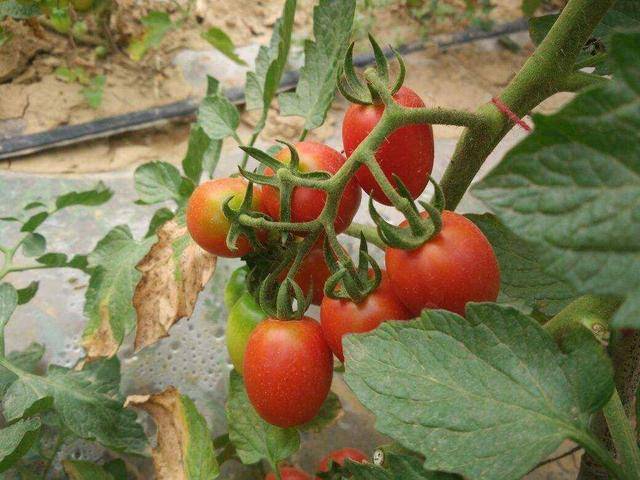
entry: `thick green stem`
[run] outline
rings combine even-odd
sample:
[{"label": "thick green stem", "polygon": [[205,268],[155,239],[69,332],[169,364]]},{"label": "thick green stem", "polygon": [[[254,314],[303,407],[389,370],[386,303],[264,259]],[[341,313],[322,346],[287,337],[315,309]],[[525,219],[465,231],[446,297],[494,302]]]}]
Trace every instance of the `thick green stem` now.
[{"label": "thick green stem", "polygon": [[620,304],[620,300],[615,298],[591,295],[587,295],[577,299],[571,303],[544,325],[544,329],[555,338],[559,338],[566,331],[570,329],[577,324],[584,326],[598,336],[602,336],[607,331],[609,320]]},{"label": "thick green stem", "polygon": [[[601,19],[612,4],[614,0],[570,0],[543,41],[502,93],[499,97],[517,116],[521,117],[527,114],[542,101],[560,90],[559,86],[567,75],[573,74],[573,66],[580,51]],[[454,210],[484,162],[514,124],[491,103],[480,107],[477,113],[485,118],[485,126],[481,128],[468,128],[463,132],[452,159],[442,179],[441,184],[449,209]]]},{"label": "thick green stem", "polygon": [[634,433],[632,429],[619,395],[615,390],[614,393],[609,401],[603,409],[603,413],[606,419],[610,434],[617,453],[623,468],[630,478],[640,478],[640,452],[637,445]]},{"label": "thick green stem", "polygon": [[584,447],[587,453],[597,460],[600,464],[604,465],[607,470],[618,480],[637,480],[637,477],[629,476],[615,461],[615,460],[609,451],[602,445],[598,439],[591,435],[581,431],[575,434],[572,439]]}]

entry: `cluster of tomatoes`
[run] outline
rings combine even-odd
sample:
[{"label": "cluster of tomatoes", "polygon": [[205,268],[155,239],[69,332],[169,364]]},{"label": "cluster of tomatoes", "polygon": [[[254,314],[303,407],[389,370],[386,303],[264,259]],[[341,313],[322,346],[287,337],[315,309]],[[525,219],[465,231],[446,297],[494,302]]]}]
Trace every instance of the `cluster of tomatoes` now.
[{"label": "cluster of tomatoes", "polygon": [[[325,456],[319,463],[316,469],[317,473],[329,472],[333,463],[342,466],[347,459],[354,462],[363,463],[368,461],[368,456],[358,449],[350,448],[344,448],[332,452]],[[314,480],[311,476],[305,472],[297,468],[288,466],[278,468],[282,480]],[[276,480],[275,473],[269,473],[264,480]]]},{"label": "cluster of tomatoes", "polygon": [[[347,334],[370,331],[385,321],[414,319],[424,308],[441,308],[463,315],[466,302],[474,301],[495,301],[498,295],[500,274],[496,257],[488,241],[473,223],[459,214],[445,210],[442,214],[442,229],[436,236],[412,251],[387,246],[385,257],[386,270],[377,289],[360,302],[324,297],[322,288],[330,274],[321,248],[315,248],[306,256],[294,279],[307,294],[314,285],[313,303],[320,305],[320,322],[308,317],[294,320],[267,318],[246,288],[242,270],[234,274],[227,289],[227,304],[230,310],[227,338],[230,356],[235,367],[243,376],[248,395],[257,412],[269,423],[282,427],[290,427],[306,423],[315,417],[329,392],[333,371],[333,354],[343,363],[342,337]],[[223,203],[231,198],[229,205],[237,211],[243,202],[248,183],[241,177],[214,179],[201,185],[193,193],[187,208],[187,225],[192,238],[205,250],[223,257],[241,257],[251,252],[251,245],[247,238],[240,236],[233,251],[225,244],[231,221],[223,214]],[[395,178],[400,178],[415,199],[426,187],[433,164],[433,133],[430,125],[408,125],[394,131],[376,152],[376,159],[390,182],[395,185]],[[363,165],[345,187],[335,217],[335,233],[343,232],[351,222],[360,204],[362,189],[383,205],[390,203],[367,168]],[[354,105],[347,110],[343,125],[343,142],[346,155],[350,155],[376,125],[385,109],[382,104]],[[295,145],[299,155],[299,169],[304,172],[321,171],[334,175],[347,160],[342,154],[323,144],[305,141]],[[291,222],[304,222],[316,219],[325,207],[326,192],[308,187],[295,187],[291,197]],[[280,194],[272,185],[254,187],[251,208],[278,220],[280,212]],[[394,96],[397,103],[408,107],[423,107],[424,103],[415,92],[403,86]],[[274,158],[287,165],[291,158],[290,149],[283,149]],[[267,168],[264,175],[275,175],[274,170]]]}]

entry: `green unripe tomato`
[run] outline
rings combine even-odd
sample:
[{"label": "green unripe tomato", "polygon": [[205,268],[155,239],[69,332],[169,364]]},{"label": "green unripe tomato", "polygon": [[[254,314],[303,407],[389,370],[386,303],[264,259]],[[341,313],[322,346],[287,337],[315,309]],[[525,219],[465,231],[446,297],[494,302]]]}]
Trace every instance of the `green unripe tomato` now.
[{"label": "green unripe tomato", "polygon": [[250,293],[245,291],[231,309],[228,319],[226,334],[226,342],[229,355],[236,370],[242,375],[243,373],[243,363],[246,346],[250,336],[255,327],[263,320],[267,317]]},{"label": "green unripe tomato", "polygon": [[224,295],[224,304],[229,312],[235,304],[247,289],[246,284],[246,276],[248,271],[247,267],[243,266],[235,270],[231,275],[226,285]]}]

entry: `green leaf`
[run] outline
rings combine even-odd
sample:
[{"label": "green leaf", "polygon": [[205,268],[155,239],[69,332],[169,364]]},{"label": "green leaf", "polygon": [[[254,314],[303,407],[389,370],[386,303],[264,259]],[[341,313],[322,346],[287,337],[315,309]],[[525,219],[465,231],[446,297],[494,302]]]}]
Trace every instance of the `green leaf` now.
[{"label": "green leaf", "polygon": [[[290,47],[296,7],[296,0],[286,0],[281,17],[275,23],[269,46],[261,46],[256,61],[255,72],[247,72],[245,90],[246,106],[247,110],[262,109],[264,118],[275,95],[285,68]],[[261,122],[255,129],[259,131],[262,127]]]},{"label": "green leaf", "polygon": [[89,85],[82,89],[82,93],[85,99],[91,108],[95,109],[99,108],[102,102],[104,88],[106,81],[106,77],[103,75],[97,75],[92,78]]},{"label": "green leaf", "polygon": [[335,422],[342,414],[342,407],[338,396],[332,392],[329,392],[329,395],[322,405],[317,415],[314,419],[300,427],[301,430],[308,431],[319,432],[329,425]]},{"label": "green leaf", "polygon": [[328,109],[334,99],[338,69],[343,60],[350,38],[356,4],[355,0],[322,0],[314,9],[314,29],[315,43],[309,40],[305,41],[305,63],[300,72],[300,79],[294,92],[280,94],[279,99],[282,116],[297,115],[305,118],[304,129],[311,130],[318,127],[324,123]]},{"label": "green leaf", "polygon": [[576,295],[575,291],[560,277],[545,272],[545,266],[541,261],[541,254],[535,245],[518,237],[504,226],[494,215],[488,214],[479,215],[471,214],[465,215],[478,226],[491,244],[499,261],[501,282],[499,299],[500,303],[508,303],[518,307],[528,314],[532,309],[536,309],[550,316],[554,315],[567,305]]},{"label": "green leaf", "polygon": [[220,93],[220,82],[214,77],[210,75],[207,75],[207,83],[206,96],[214,95]]},{"label": "green leaf", "polygon": [[61,66],[56,68],[54,72],[57,78],[67,83],[71,83],[76,81],[77,77],[75,70],[69,68],[65,66]]},{"label": "green leaf", "polygon": [[188,149],[182,164],[185,175],[193,181],[195,185],[199,184],[203,171],[207,173],[209,178],[211,178],[219,160],[222,146],[222,140],[211,140],[205,132],[201,125],[197,123],[192,125],[189,138]]},{"label": "green leaf", "polygon": [[120,363],[116,356],[107,360],[96,361],[86,364],[83,370],[77,371],[54,365],[50,366],[46,377],[37,376],[21,370],[13,369],[19,378],[8,388],[3,403],[5,416],[9,422],[45,408],[53,408],[64,426],[78,437],[89,440],[94,440],[113,450],[139,454],[145,454],[147,445],[145,435],[142,428],[137,422],[135,412],[123,409],[123,401],[119,394],[120,372]]},{"label": "green leaf", "polygon": [[[587,434],[591,414],[610,397],[613,391],[612,365],[602,355],[586,354],[587,348],[572,348],[570,354],[563,354],[554,341],[535,320],[510,307],[493,304],[467,304],[466,318],[445,311],[425,310],[420,319],[408,322],[387,322],[371,333],[347,336],[343,342],[346,348],[346,381],[364,405],[377,416],[376,428],[405,447],[425,455],[424,469],[453,472],[476,479],[498,480],[521,478],[540,460],[553,452],[566,437],[577,440]],[[581,388],[590,381],[588,391]]]},{"label": "green leaf", "polygon": [[198,111],[198,123],[209,138],[213,140],[221,140],[227,137],[236,135],[236,130],[239,125],[240,116],[236,106],[232,103],[222,94],[217,94],[212,96],[208,96],[203,99]]},{"label": "green leaf", "polygon": [[22,305],[28,303],[36,294],[38,290],[39,285],[39,281],[32,281],[28,286],[17,290],[18,298],[18,305]]},{"label": "green leaf", "polygon": [[230,37],[221,29],[216,27],[212,27],[205,32],[201,32],[201,37],[211,44],[215,48],[234,62],[242,65],[246,65],[246,62],[239,57],[235,52],[235,47]]},{"label": "green leaf", "polygon": [[127,52],[130,58],[135,61],[139,61],[144,57],[148,50],[157,46],[161,43],[164,37],[174,26],[169,15],[163,12],[151,10],[141,21],[145,28],[145,32],[141,37],[132,41],[127,48]]},{"label": "green leaf", "polygon": [[0,283],[0,332],[2,332],[5,326],[14,312],[18,304],[18,295],[14,286],[8,283]]},{"label": "green leaf", "polygon": [[40,420],[35,418],[25,420],[21,420],[7,427],[0,430],[0,472],[4,472],[16,463],[23,455],[27,453],[38,437],[41,424]]},{"label": "green leaf", "polygon": [[36,213],[32,216],[25,222],[21,228],[21,232],[33,232],[49,217],[49,213],[45,211]]},{"label": "green leaf", "polygon": [[23,254],[27,257],[34,257],[42,255],[46,249],[46,241],[45,237],[40,234],[36,233],[30,233],[25,239],[22,243],[22,250]]},{"label": "green leaf", "polygon": [[[488,204],[506,226],[519,236],[537,245],[540,250],[540,263],[550,275],[566,279],[578,294],[625,295],[637,305],[640,288],[640,277],[636,274],[640,269],[640,216],[636,213],[640,207],[640,33],[613,35],[611,55],[617,74],[615,79],[603,85],[582,92],[555,114],[549,116],[535,115],[535,131],[507,154],[502,162],[475,187],[474,194]],[[613,319],[614,326],[640,327],[640,316],[625,316],[624,306]]]},{"label": "green leaf", "polygon": [[1,47],[5,44],[13,37],[13,33],[11,32],[5,31],[3,27],[0,26],[0,47]]},{"label": "green leaf", "polygon": [[[38,365],[42,358],[45,350],[43,345],[33,342],[25,350],[12,352],[7,355],[7,359],[11,364],[20,369],[31,373],[35,373],[37,369]],[[14,373],[7,369],[0,366],[0,397],[4,396],[5,392],[14,381],[18,378]]]},{"label": "green leaf", "polygon": [[2,20],[6,17],[10,17],[16,19],[25,19],[37,16],[41,14],[40,6],[35,2],[25,2],[14,0],[5,0],[0,3],[0,20]]},{"label": "green leaf", "polygon": [[[142,396],[135,396],[127,398],[127,404],[147,411],[153,418],[158,428],[157,439],[157,447],[153,452],[154,462],[158,478],[183,478],[187,480],[212,480],[218,476],[219,469],[214,450],[210,432],[204,418],[198,411],[193,401],[173,387],[169,388],[158,394]],[[176,445],[181,446],[180,450],[176,452]]]},{"label": "green leaf", "polygon": [[229,393],[225,410],[228,423],[230,440],[236,448],[238,456],[244,464],[254,464],[265,458],[273,467],[278,462],[288,457],[297,451],[300,446],[300,439],[297,430],[292,428],[284,429],[266,423],[255,411],[247,396],[242,378],[237,372],[231,371]]},{"label": "green leaf", "polygon": [[102,467],[92,462],[75,460],[63,460],[62,464],[65,471],[70,480],[116,480],[114,476],[113,476]]},{"label": "green leaf", "polygon": [[135,188],[139,195],[139,202],[146,204],[152,204],[162,202],[168,200],[174,200],[178,203],[182,202],[184,199],[181,193],[182,178],[178,169],[170,163],[158,161],[154,161],[142,165],[137,168],[134,174]]},{"label": "green leaf", "polygon": [[121,225],[111,230],[97,245],[93,252],[88,257],[88,267],[91,271],[91,276],[85,296],[84,312],[88,319],[83,336],[83,344],[90,358],[109,356],[115,354],[125,335],[134,329],[136,318],[131,299],[141,275],[135,268],[138,263],[146,254],[156,240],[154,236],[137,241],[132,236],[128,227]]},{"label": "green leaf", "polygon": [[115,459],[108,462],[103,465],[103,469],[107,472],[111,474],[114,480],[127,480],[128,478],[125,462],[121,459]]},{"label": "green leaf", "polygon": [[163,207],[155,212],[150,222],[145,238],[151,237],[156,234],[157,229],[161,227],[165,223],[175,217],[175,213],[171,210]]},{"label": "green leaf", "polygon": [[61,267],[68,266],[69,264],[67,255],[62,253],[55,253],[51,252],[41,256],[36,259],[37,262],[50,267]]},{"label": "green leaf", "polygon": [[94,188],[85,191],[75,192],[69,192],[60,196],[56,200],[55,205],[58,210],[72,206],[98,206],[103,204],[110,200],[113,195],[113,191],[107,187],[101,180]]},{"label": "green leaf", "polygon": [[542,0],[522,0],[522,11],[525,17],[531,17],[540,6],[542,4]]},{"label": "green leaf", "polygon": [[422,466],[422,461],[417,457],[392,453],[385,453],[384,468],[379,466],[368,463],[357,463],[349,459],[346,461],[342,470],[352,475],[355,480],[463,480],[457,475],[440,472],[427,471]]}]

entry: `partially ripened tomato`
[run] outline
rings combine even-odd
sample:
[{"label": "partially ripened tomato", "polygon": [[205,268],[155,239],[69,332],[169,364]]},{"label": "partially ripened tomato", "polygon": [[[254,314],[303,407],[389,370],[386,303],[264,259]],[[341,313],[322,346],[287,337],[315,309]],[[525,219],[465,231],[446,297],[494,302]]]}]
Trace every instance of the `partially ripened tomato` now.
[{"label": "partially ripened tomato", "polygon": [[[295,276],[295,280],[306,295],[313,289],[312,303],[316,305],[320,305],[324,296],[324,284],[331,274],[330,270],[326,263],[323,252],[321,248],[312,248],[302,262]],[[286,276],[287,272],[285,269],[280,278],[282,282]]]},{"label": "partially ripened tomato", "polygon": [[[413,198],[417,198],[424,190],[433,167],[434,155],[434,144],[432,127],[427,124],[401,126],[387,137],[376,152],[375,157],[388,179],[395,185],[392,174],[396,174],[408,188]],[[342,135],[345,152],[348,158],[357,147],[369,134],[380,120],[385,108],[381,102],[370,105],[351,104],[345,115],[342,128]],[[391,204],[387,197],[383,192],[367,167],[363,166],[356,173],[357,179],[362,189],[376,200],[387,205]],[[402,86],[394,96],[395,101],[402,106],[415,108],[426,106],[421,98],[412,90]]]},{"label": "partially ripened tomato", "polygon": [[336,450],[330,453],[323,458],[318,465],[317,470],[319,472],[329,472],[330,462],[334,462],[342,466],[347,458],[354,462],[363,463],[369,460],[368,456],[360,450],[353,448],[344,448],[342,449]]},{"label": "partially ripened tomato", "polygon": [[[190,235],[197,244],[205,250],[216,255],[224,257],[239,257],[248,253],[251,249],[248,239],[241,235],[236,244],[236,250],[232,251],[226,246],[226,238],[230,228],[230,223],[222,209],[224,202],[231,197],[230,205],[232,209],[238,209],[242,203],[247,189],[247,181],[241,178],[221,178],[208,181],[198,186],[190,197],[186,211],[187,225]],[[259,210],[261,195],[261,189],[254,185],[252,206],[252,210]]]},{"label": "partially ripened tomato", "polygon": [[[303,172],[323,171],[334,175],[345,162],[345,157],[335,150],[325,145],[309,141],[303,141],[295,145],[300,158],[299,169]],[[326,201],[326,191],[305,187],[296,187],[293,192],[291,206],[291,222],[304,222],[316,219],[323,209]],[[359,206],[361,198],[361,191],[356,181],[352,177],[347,184],[343,192],[338,208],[334,225],[337,233],[344,231],[351,222]],[[269,186],[263,186],[263,200],[264,210],[275,219],[280,219],[280,201],[279,192],[276,188]],[[278,153],[275,158],[286,164],[290,163],[291,153],[287,147]],[[264,173],[271,176],[275,173],[268,167]]]},{"label": "partially ripened tomato", "polygon": [[417,249],[405,250],[390,248],[386,250],[386,268],[395,292],[403,303],[416,315],[426,308],[440,308],[464,315],[466,302],[496,301],[500,286],[500,272],[496,256],[489,242],[477,226],[463,216],[449,211],[444,211],[442,215],[443,226],[439,234]]},{"label": "partially ripened tomato", "polygon": [[250,335],[259,323],[267,317],[266,315],[249,292],[245,291],[231,309],[228,316],[226,333],[225,335],[228,352],[232,363],[237,371],[242,375],[243,373],[243,364],[245,351]]},{"label": "partially ripened tomato", "polygon": [[247,394],[253,406],[264,420],[274,425],[285,428],[303,424],[311,420],[316,416],[330,389],[333,371],[333,360],[331,351],[324,338],[319,324],[308,316],[298,320],[285,320],[270,318],[260,323],[251,334],[245,351],[244,364],[244,377]]},{"label": "partially ripened tomato", "polygon": [[383,322],[389,320],[406,320],[414,317],[398,298],[395,294],[385,271],[377,289],[366,297],[362,302],[356,303],[351,300],[342,300],[325,297],[322,302],[320,312],[322,329],[326,340],[333,352],[340,361],[344,362],[342,339],[344,335],[351,333],[360,333],[370,331],[376,328]]},{"label": "partially ripened tomato", "polygon": [[[300,470],[293,467],[280,467],[279,469],[281,480],[310,480],[313,478],[306,473]],[[265,478],[265,480],[276,480],[276,475],[271,471]]]}]

